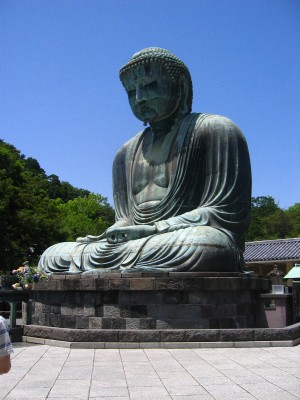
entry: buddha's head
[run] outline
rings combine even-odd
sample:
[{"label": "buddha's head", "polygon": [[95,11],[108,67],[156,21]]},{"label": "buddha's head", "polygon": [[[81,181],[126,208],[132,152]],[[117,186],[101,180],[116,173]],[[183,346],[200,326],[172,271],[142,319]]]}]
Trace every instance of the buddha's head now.
[{"label": "buddha's head", "polygon": [[153,123],[170,118],[174,119],[187,114],[191,112],[192,98],[193,93],[190,74],[185,64],[174,55],[165,49],[157,48],[147,48],[137,53],[135,53],[128,63],[123,66],[120,71],[120,78],[128,95],[130,105],[135,116],[145,123]]}]

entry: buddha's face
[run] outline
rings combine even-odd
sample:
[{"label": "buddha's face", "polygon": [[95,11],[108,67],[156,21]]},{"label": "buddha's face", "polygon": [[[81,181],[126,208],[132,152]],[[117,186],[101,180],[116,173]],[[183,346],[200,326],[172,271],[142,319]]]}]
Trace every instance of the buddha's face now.
[{"label": "buddha's face", "polygon": [[141,121],[151,123],[163,120],[172,115],[178,108],[180,99],[179,92],[179,85],[174,82],[160,63],[151,63],[135,67],[124,76],[123,83],[126,90],[131,108],[135,116]]}]

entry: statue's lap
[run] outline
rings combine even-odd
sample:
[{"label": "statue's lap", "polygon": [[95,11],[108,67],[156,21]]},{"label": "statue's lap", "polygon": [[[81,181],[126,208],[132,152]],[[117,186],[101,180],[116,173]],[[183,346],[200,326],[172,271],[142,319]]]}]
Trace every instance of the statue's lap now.
[{"label": "statue's lap", "polygon": [[74,242],[57,244],[48,249],[43,256],[42,262],[47,264],[48,268],[53,264],[64,266],[65,270],[76,272],[76,267],[87,272],[96,269],[115,269],[150,270],[163,269],[169,271],[217,271],[232,272],[235,264],[236,251],[225,233],[211,227],[203,226],[194,226],[144,238],[118,244],[110,244],[105,240],[87,244]]}]

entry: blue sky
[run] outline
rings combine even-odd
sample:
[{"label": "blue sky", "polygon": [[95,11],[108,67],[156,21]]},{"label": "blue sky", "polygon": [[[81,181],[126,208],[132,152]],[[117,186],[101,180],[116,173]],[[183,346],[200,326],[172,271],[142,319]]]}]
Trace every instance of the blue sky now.
[{"label": "blue sky", "polygon": [[190,70],[194,87],[193,111],[225,115],[237,123],[248,141],[252,165],[253,181],[253,196],[273,196],[280,206],[286,208],[300,201],[300,100],[300,0],[294,0],[34,0],[0,0],[0,138],[12,144],[26,156],[36,158],[48,175],[54,174],[76,186],[106,196],[112,205],[112,161],[119,147],[142,129],[142,124],[131,113],[124,90],[118,78],[118,70],[137,51],[150,46],[165,47],[184,61]]}]

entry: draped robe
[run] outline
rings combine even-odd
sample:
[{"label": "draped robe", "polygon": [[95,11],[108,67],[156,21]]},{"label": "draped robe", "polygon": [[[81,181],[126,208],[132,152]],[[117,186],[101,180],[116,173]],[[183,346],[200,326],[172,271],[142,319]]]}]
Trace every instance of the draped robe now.
[{"label": "draped robe", "polygon": [[46,272],[89,272],[105,270],[138,271],[177,271],[234,272],[243,270],[244,234],[248,226],[251,200],[251,173],[249,155],[246,141],[238,127],[230,120],[221,116],[206,114],[190,114],[182,120],[172,147],[172,157],[168,161],[169,183],[165,196],[157,203],[144,208],[137,204],[132,189],[134,172],[134,162],[148,128],[123,145],[115,157],[113,168],[114,201],[116,214],[116,227],[140,225],[155,225],[157,232],[150,236],[121,243],[108,243],[104,235],[100,241],[82,243],[74,242],[59,243],[47,249],[42,256],[39,265],[40,269]]}]

